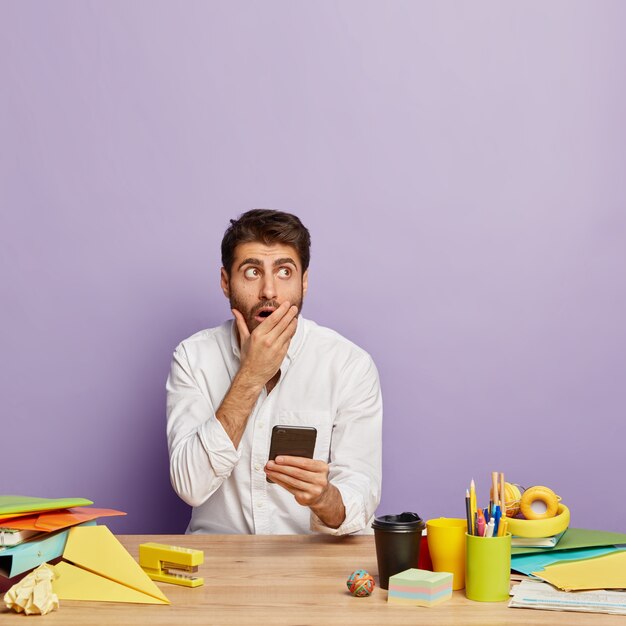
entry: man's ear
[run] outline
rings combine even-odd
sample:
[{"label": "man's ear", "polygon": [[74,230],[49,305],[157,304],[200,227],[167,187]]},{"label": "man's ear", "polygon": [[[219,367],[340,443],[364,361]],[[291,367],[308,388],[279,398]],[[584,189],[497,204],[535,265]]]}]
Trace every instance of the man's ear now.
[{"label": "man's ear", "polygon": [[220,284],[223,292],[226,298],[230,299],[230,283],[228,274],[223,266],[221,269],[221,277]]},{"label": "man's ear", "polygon": [[303,296],[307,294],[306,293],[308,288],[308,269],[304,272],[302,280]]}]

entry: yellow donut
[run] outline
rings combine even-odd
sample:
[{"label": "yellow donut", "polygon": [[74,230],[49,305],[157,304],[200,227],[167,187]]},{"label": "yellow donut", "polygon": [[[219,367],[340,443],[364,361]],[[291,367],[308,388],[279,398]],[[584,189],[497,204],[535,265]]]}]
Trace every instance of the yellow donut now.
[{"label": "yellow donut", "polygon": [[520,502],[520,511],[527,520],[538,520],[555,517],[558,509],[558,496],[549,488],[545,486],[535,486],[526,490],[522,495]]}]

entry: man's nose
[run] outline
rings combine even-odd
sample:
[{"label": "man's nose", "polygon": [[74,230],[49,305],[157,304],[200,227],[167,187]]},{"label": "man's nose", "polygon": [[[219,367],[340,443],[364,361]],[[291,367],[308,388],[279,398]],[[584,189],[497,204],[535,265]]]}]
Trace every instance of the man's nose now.
[{"label": "man's nose", "polygon": [[264,277],[263,281],[261,285],[261,292],[260,296],[264,299],[270,300],[275,298],[277,294],[276,293],[275,277],[271,273],[267,273]]}]

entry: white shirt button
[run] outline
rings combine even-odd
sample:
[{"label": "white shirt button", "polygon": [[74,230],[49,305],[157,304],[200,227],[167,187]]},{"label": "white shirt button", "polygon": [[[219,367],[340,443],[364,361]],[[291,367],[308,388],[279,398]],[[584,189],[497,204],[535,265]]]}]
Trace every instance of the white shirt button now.
[{"label": "white shirt button", "polygon": [[259,426],[257,427],[261,429],[262,428],[263,428],[264,425],[263,422],[259,422],[257,425]]},{"label": "white shirt button", "polygon": [[261,470],[261,466],[258,464],[257,463],[254,467],[254,468],[256,471],[260,471]]}]

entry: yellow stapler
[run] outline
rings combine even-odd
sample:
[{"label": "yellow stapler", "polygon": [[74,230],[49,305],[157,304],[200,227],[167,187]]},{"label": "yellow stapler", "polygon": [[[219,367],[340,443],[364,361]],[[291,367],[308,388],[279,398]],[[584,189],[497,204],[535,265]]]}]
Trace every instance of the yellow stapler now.
[{"label": "yellow stapler", "polygon": [[152,580],[190,587],[197,587],[204,584],[204,578],[192,575],[198,571],[198,566],[204,562],[204,551],[156,543],[145,543],[139,545],[139,564]]}]

